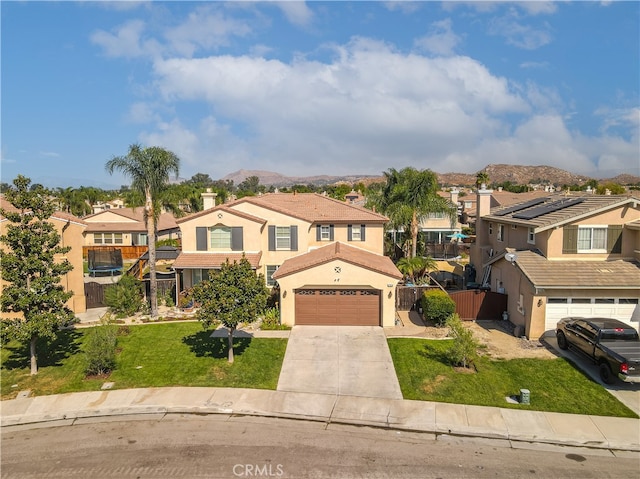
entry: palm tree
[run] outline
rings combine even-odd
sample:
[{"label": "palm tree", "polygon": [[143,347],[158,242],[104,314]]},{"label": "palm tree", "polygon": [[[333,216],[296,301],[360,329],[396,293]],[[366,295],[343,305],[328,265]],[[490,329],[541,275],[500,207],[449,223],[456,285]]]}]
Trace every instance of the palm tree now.
[{"label": "palm tree", "polygon": [[414,284],[423,279],[428,272],[437,268],[437,264],[434,259],[429,256],[425,257],[416,257],[410,258],[402,258],[398,261],[397,266],[400,272],[408,276],[409,278]]},{"label": "palm tree", "polygon": [[160,147],[143,147],[138,144],[134,144],[129,147],[128,155],[114,157],[106,163],[106,169],[111,175],[116,169],[132,180],[132,189],[141,193],[145,197],[144,216],[149,242],[150,292],[151,318],[158,318],[157,301],[156,258],[157,221],[161,211],[159,200],[163,190],[168,186],[170,172],[178,176],[180,160],[174,153]]},{"label": "palm tree", "polygon": [[489,177],[487,172],[485,171],[481,171],[477,173],[476,178],[476,185],[479,189],[481,185],[488,185],[489,181]]},{"label": "palm tree", "polygon": [[411,257],[415,257],[417,253],[418,236],[420,223],[428,217],[430,213],[446,213],[453,226],[457,217],[457,210],[455,205],[437,194],[438,187],[436,174],[429,170],[418,170],[412,167],[406,167],[399,171],[392,168],[385,172],[386,183],[373,200],[374,205],[389,217],[391,226],[397,230],[402,227],[410,232],[411,238]]}]

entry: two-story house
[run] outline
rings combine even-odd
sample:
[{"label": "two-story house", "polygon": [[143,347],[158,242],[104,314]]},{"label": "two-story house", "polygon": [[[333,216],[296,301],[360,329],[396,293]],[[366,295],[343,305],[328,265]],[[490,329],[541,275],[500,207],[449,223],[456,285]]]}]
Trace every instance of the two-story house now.
[{"label": "two-story house", "polygon": [[[61,283],[65,290],[74,292],[72,296],[68,301],[67,306],[75,313],[82,313],[86,311],[86,302],[84,286],[83,263],[83,233],[87,225],[84,221],[71,214],[57,211],[47,220],[55,226],[56,230],[60,236],[60,246],[71,248],[69,252],[65,254],[66,259],[72,264],[73,269],[61,277]],[[3,197],[5,196],[0,195],[0,206],[7,211],[16,212],[16,208]],[[6,217],[0,216],[0,234],[5,236],[9,222]],[[2,285],[0,282],[0,290]]]},{"label": "two-story house", "polygon": [[478,272],[476,281],[492,289],[508,294],[508,317],[515,325],[523,327],[525,335],[530,338],[537,338],[554,330],[558,320],[566,316],[597,316],[617,318],[638,327],[640,291],[640,198],[631,194],[617,196],[575,192],[550,194],[510,205],[490,208],[491,191],[483,188],[477,192],[477,210],[476,243],[472,249],[471,260]]},{"label": "two-story house", "polygon": [[226,261],[237,261],[244,255],[258,273],[263,274],[268,286],[279,285],[282,322],[286,324],[365,324],[393,326],[395,321],[395,287],[402,276],[389,258],[383,256],[384,225],[388,218],[371,211],[317,194],[296,194],[274,193],[240,199],[227,204],[214,206],[214,193],[204,193],[204,210],[177,220],[182,239],[182,252],[173,264],[177,276],[178,290],[188,289],[207,277],[210,270],[218,269]]}]

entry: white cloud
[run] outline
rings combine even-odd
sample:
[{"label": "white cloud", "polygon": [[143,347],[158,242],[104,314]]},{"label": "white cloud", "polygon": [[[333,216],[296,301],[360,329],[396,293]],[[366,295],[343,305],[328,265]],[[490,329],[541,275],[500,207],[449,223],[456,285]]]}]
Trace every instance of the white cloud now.
[{"label": "white cloud", "polygon": [[38,154],[43,157],[50,158],[59,158],[60,156],[60,154],[56,152],[48,151],[39,151],[39,153]]},{"label": "white cloud", "polygon": [[296,0],[294,1],[284,1],[276,2],[275,5],[280,8],[288,20],[293,24],[300,26],[305,26],[311,23],[313,16],[313,12],[304,1]]},{"label": "white cloud", "polygon": [[145,23],[140,20],[131,20],[121,25],[112,33],[99,30],[93,33],[90,38],[92,42],[100,46],[104,49],[106,55],[112,57],[136,58],[136,57],[157,55],[161,51],[161,47],[155,39],[142,40],[142,34],[145,29]]},{"label": "white cloud", "polygon": [[136,102],[130,106],[129,111],[126,116],[126,121],[133,123],[149,123],[155,121],[160,121],[160,116],[156,112],[153,106],[148,103],[144,102]]},{"label": "white cloud", "polygon": [[405,0],[401,1],[387,1],[383,2],[384,6],[391,11],[401,11],[402,13],[409,14],[414,13],[421,8],[421,2],[412,0]]},{"label": "white cloud", "polygon": [[533,50],[548,44],[552,41],[552,36],[546,24],[536,27],[530,24],[525,24],[520,21],[514,9],[509,14],[499,17],[495,17],[489,22],[488,33],[494,35],[503,36],[506,40],[508,44],[527,50]]},{"label": "white cloud", "polygon": [[445,19],[431,24],[428,35],[417,39],[414,43],[416,47],[431,53],[438,55],[449,55],[453,54],[456,47],[461,42],[461,37],[457,35],[453,32],[451,19]]}]

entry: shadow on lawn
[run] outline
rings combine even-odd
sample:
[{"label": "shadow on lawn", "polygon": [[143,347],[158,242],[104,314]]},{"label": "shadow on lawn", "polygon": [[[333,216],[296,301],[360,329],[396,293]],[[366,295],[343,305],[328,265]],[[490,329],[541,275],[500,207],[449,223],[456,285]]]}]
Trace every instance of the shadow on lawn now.
[{"label": "shadow on lawn", "polygon": [[[182,338],[183,343],[189,346],[192,352],[198,357],[211,357],[219,359],[228,358],[228,337],[211,337],[212,331],[204,330]],[[234,352],[234,356],[238,356],[242,354],[246,348],[251,344],[251,337],[239,338],[234,337],[233,342]]]},{"label": "shadow on lawn", "polygon": [[[38,361],[38,368],[53,366],[61,366],[63,360],[79,352],[80,350],[80,339],[83,334],[76,330],[61,330],[57,335],[55,340],[51,341],[41,338],[37,341],[36,350]],[[30,364],[29,342],[14,345],[8,345],[2,346],[9,352],[7,359],[3,362],[2,367],[8,370],[15,369],[28,368]]]}]

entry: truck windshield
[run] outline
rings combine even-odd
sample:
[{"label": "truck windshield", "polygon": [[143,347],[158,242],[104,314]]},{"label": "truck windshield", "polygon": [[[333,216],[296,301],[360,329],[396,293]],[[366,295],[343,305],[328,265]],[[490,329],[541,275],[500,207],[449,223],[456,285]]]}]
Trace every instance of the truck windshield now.
[{"label": "truck windshield", "polygon": [[608,330],[602,331],[601,340],[623,340],[627,341],[632,340],[638,340],[638,335],[637,331],[633,330],[626,329],[624,330]]}]

